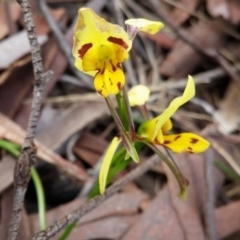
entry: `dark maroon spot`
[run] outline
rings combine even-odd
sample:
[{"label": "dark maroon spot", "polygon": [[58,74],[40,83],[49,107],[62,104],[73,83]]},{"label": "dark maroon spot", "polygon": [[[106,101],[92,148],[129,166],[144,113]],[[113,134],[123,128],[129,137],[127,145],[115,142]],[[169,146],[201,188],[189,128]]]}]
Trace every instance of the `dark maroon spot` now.
[{"label": "dark maroon spot", "polygon": [[86,53],[92,46],[94,44],[90,43],[86,43],[88,44],[84,44],[81,48],[81,49],[78,50],[79,57],[82,59]]},{"label": "dark maroon spot", "polygon": [[199,140],[194,138],[191,138],[191,139],[190,143],[193,144],[197,143]]},{"label": "dark maroon spot", "polygon": [[99,90],[98,92],[101,96],[102,94],[102,90]]},{"label": "dark maroon spot", "polygon": [[117,44],[121,46],[126,49],[128,48],[128,46],[121,38],[109,37],[107,40],[110,42]]},{"label": "dark maroon spot", "polygon": [[190,151],[194,150],[190,147],[186,148]]},{"label": "dark maroon spot", "polygon": [[174,142],[175,141],[181,137],[181,135],[178,135],[174,138]]},{"label": "dark maroon spot", "polygon": [[120,91],[122,88],[122,86],[120,82],[119,83],[118,81],[117,86]]},{"label": "dark maroon spot", "polygon": [[171,141],[165,140],[163,144],[167,144],[171,143]]},{"label": "dark maroon spot", "polygon": [[109,77],[109,81],[112,86],[113,84],[110,78]]},{"label": "dark maroon spot", "polygon": [[187,153],[191,154],[195,154],[191,151],[187,151]]},{"label": "dark maroon spot", "polygon": [[110,59],[110,63],[112,67],[113,72],[117,71],[116,70],[116,68],[113,64],[111,60]]}]

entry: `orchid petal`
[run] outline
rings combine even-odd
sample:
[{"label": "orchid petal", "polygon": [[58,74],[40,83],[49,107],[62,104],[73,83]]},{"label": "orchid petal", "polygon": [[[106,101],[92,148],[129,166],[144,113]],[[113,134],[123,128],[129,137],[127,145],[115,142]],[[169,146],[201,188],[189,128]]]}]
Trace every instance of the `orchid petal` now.
[{"label": "orchid petal", "polygon": [[191,133],[183,133],[179,134],[169,135],[164,135],[164,142],[165,143],[161,144],[172,150],[173,152],[178,153],[186,152],[191,153],[200,153],[205,151],[210,145],[208,141],[201,137],[195,134]]},{"label": "orchid petal", "polygon": [[128,28],[128,32],[130,39],[134,39],[134,38],[139,31],[140,31],[151,34],[155,34],[159,31],[164,27],[164,24],[160,22],[155,21],[151,21],[146,19],[138,18],[140,19],[129,19],[125,21],[125,25],[126,24]]},{"label": "orchid petal", "polygon": [[147,86],[143,85],[138,85],[134,86],[129,90],[128,95],[130,106],[139,106],[143,105],[148,101],[150,93],[150,89]]},{"label": "orchid petal", "polygon": [[192,98],[195,96],[195,86],[193,78],[190,76],[188,76],[188,82],[186,87],[182,96],[178,97],[173,100],[172,101],[167,109],[165,109],[163,113],[157,117],[149,121],[155,121],[156,123],[155,131],[154,132],[153,139],[154,139],[162,127],[171,117],[177,110],[178,108],[187,102]]},{"label": "orchid petal", "polygon": [[99,183],[100,193],[103,195],[106,187],[107,178],[108,174],[112,159],[116,150],[118,146],[121,141],[121,139],[114,137],[108,148],[103,160],[103,163],[102,163],[99,175]]}]

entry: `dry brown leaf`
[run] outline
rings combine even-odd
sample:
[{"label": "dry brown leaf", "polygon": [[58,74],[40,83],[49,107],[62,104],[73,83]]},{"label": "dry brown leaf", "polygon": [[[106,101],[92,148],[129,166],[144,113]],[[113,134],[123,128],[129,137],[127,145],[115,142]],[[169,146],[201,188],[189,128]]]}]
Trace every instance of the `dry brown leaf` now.
[{"label": "dry brown leaf", "polygon": [[82,129],[90,123],[108,112],[106,104],[101,102],[88,102],[90,103],[77,104],[65,110],[62,115],[57,118],[52,120],[46,129],[37,135],[37,139],[38,139],[50,148],[55,150],[61,146],[61,144],[67,140],[73,134]]},{"label": "dry brown leaf", "polygon": [[92,134],[88,132],[84,132],[80,137],[75,146],[74,147],[74,151],[78,157],[79,157],[89,164],[90,166],[94,166],[104,152],[108,145],[108,142],[102,138],[96,135]]},{"label": "dry brown leaf", "polygon": [[0,194],[8,187],[13,183],[14,169],[16,161],[12,156],[6,156],[2,158],[0,162]]},{"label": "dry brown leaf", "polygon": [[[116,194],[107,200],[102,204],[82,218],[69,237],[69,240],[78,239],[80,235],[82,239],[104,238],[117,239],[128,229],[135,219],[135,216],[138,212],[138,208],[141,202],[147,199],[147,195],[140,191],[132,193],[120,193]],[[47,220],[49,224],[53,223],[58,219],[75,209],[82,205],[85,200],[79,197],[78,199],[47,212]],[[32,229],[35,233],[38,229],[38,225],[36,220],[38,216],[33,214],[31,217]]]},{"label": "dry brown leaf", "polygon": [[6,1],[5,3],[1,2],[0,7],[0,39],[1,39],[6,36],[9,32],[8,22],[7,21],[6,14],[6,10],[4,4],[8,4],[11,16],[12,21],[15,22],[20,18],[21,14],[21,9],[18,3],[14,1]]},{"label": "dry brown leaf", "polygon": [[[168,179],[168,185],[170,192],[171,200],[174,208],[179,218],[182,227],[185,234],[185,239],[190,240],[200,240],[205,239],[203,226],[202,225],[202,217],[204,206],[205,191],[204,172],[204,160],[202,156],[198,155],[180,154],[174,156],[184,176],[189,182],[188,193],[188,197],[186,201],[182,201],[178,196],[179,191],[179,187],[174,176],[169,168],[165,164],[163,165]],[[212,176],[215,183],[215,189],[219,189],[223,182],[224,178],[223,174],[215,167]]]},{"label": "dry brown leaf", "polygon": [[229,19],[230,15],[228,7],[228,1],[230,0],[207,0],[207,8],[209,12],[213,17],[217,17],[221,16],[226,19]]},{"label": "dry brown leaf", "polygon": [[236,232],[240,231],[240,216],[239,212],[240,206],[240,201],[236,201],[236,202],[231,203],[216,209],[215,211],[216,221],[218,232],[219,238],[221,239],[225,238],[230,235],[235,233]]},{"label": "dry brown leaf", "polygon": [[[175,22],[176,26],[182,25],[191,15],[186,11],[184,11],[176,7],[175,9],[170,12],[171,18],[174,19],[174,24]],[[182,6],[186,6],[189,12],[194,12],[198,5],[200,1],[198,0],[182,0],[180,1]]]},{"label": "dry brown leaf", "polygon": [[232,81],[229,85],[225,93],[224,99],[220,102],[218,111],[219,115],[223,120],[225,124],[219,125],[219,128],[221,132],[225,133],[229,133],[234,131],[240,129],[240,104],[239,106],[240,98],[240,90],[236,84],[236,83]]},{"label": "dry brown leaf", "polygon": [[184,233],[181,228],[177,215],[171,203],[170,198],[168,187],[164,187],[158,194],[156,198],[152,202],[143,214],[129,230],[121,239],[124,240],[134,239],[143,240],[152,240],[156,239],[161,240],[184,240]]},{"label": "dry brown leaf", "polygon": [[[184,42],[179,39],[175,44],[173,48],[167,56],[160,67],[160,73],[165,76],[175,78],[179,78],[184,77],[192,72],[202,61],[202,57],[190,46]],[[189,33],[201,47],[206,49],[217,48],[223,44],[224,40],[223,34],[216,30],[202,23],[198,23],[192,27],[188,31]]]},{"label": "dry brown leaf", "polygon": [[[11,214],[13,201],[13,196],[14,190],[12,186],[11,188],[9,188],[1,194],[1,214],[0,229],[0,233],[1,239],[7,239],[8,233],[8,229],[10,221]],[[32,233],[30,229],[30,225],[29,218],[25,210],[23,210],[22,214],[22,218],[21,225],[19,230],[19,234],[18,238],[19,240],[28,239],[31,237]]]},{"label": "dry brown leaf", "polygon": [[[7,68],[13,63],[20,58],[26,54],[30,52],[30,47],[27,36],[26,31],[21,31],[0,42],[0,69],[5,69]],[[40,45],[43,45],[48,39],[47,35],[40,35],[42,36],[38,36],[38,41]]]},{"label": "dry brown leaf", "polygon": [[[48,33],[51,30],[48,24],[45,19],[45,18],[42,14],[37,8],[33,8],[33,15],[34,21],[36,28],[36,33],[38,36],[41,35]],[[55,20],[57,21],[55,22],[59,22],[59,20],[63,17],[65,13],[65,9],[64,8],[61,8],[57,9],[50,9],[50,12]]]},{"label": "dry brown leaf", "polygon": [[[84,181],[88,179],[89,177],[85,170],[80,168],[73,164],[63,159],[62,157],[55,153],[48,147],[40,142],[36,140],[35,143],[38,149],[37,154],[38,157],[46,161],[47,162],[52,164],[66,172],[77,179]],[[8,140],[17,144],[22,145],[26,134],[24,130],[18,125],[8,118],[2,114],[0,114],[0,138],[4,138]]]},{"label": "dry brown leaf", "polygon": [[167,49],[171,49],[174,45],[175,39],[172,38],[165,33],[164,32],[160,32],[153,35],[149,34],[144,34],[145,36],[161,46],[162,47],[166,48]]},{"label": "dry brown leaf", "polygon": [[228,20],[232,23],[234,24],[238,24],[240,21],[240,4],[239,0],[207,0],[207,9],[211,16],[216,17],[222,17],[226,20]]}]

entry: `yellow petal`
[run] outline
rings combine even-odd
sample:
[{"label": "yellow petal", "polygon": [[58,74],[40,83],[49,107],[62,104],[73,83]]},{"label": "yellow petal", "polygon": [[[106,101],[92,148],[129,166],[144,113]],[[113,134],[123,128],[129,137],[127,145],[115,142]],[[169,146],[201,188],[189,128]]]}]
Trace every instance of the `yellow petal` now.
[{"label": "yellow petal", "polygon": [[154,132],[153,138],[154,140],[156,136],[159,131],[162,127],[171,117],[176,111],[178,108],[194,97],[195,93],[195,86],[193,78],[190,76],[188,76],[188,82],[186,87],[182,96],[178,97],[173,100],[172,101],[167,109],[165,109],[163,113],[157,117],[149,121],[155,121],[156,123],[155,131]]},{"label": "yellow petal", "polygon": [[[79,11],[79,15],[77,21],[74,31],[74,38],[73,55],[76,61],[75,65],[79,70],[89,74],[89,72],[83,69],[82,63],[82,59],[85,54],[90,50],[89,46],[91,45],[92,48],[98,48],[101,46],[106,46],[110,45],[113,49],[115,45],[121,48],[120,52],[114,54],[114,58],[121,59],[126,59],[126,54],[125,52],[129,51],[132,45],[132,41],[129,39],[128,35],[125,30],[121,27],[117,25],[112,24],[108,22],[104,19],[95,14],[91,9],[87,8],[81,8]],[[98,56],[97,52],[95,58],[99,58],[99,54]],[[94,75],[91,71],[89,75]]]},{"label": "yellow petal", "polygon": [[108,74],[105,79],[107,80],[105,81],[109,81],[109,93],[113,94],[115,95],[119,93],[119,92],[123,87],[125,83],[125,76],[121,68],[119,67],[113,70],[115,71],[106,71]]},{"label": "yellow petal", "polygon": [[82,69],[82,71],[87,72],[94,72],[96,75],[96,69],[100,69],[99,70],[103,68],[103,63],[98,60],[98,48],[94,47],[90,48],[85,54],[82,59],[81,65],[79,65],[79,67],[75,65],[77,67]]},{"label": "yellow petal", "polygon": [[[153,143],[155,138],[153,138],[155,131],[155,129],[157,121],[156,119],[152,119],[152,120],[147,121],[143,123],[139,126],[137,134],[141,137],[147,140],[148,141]],[[157,132],[159,133],[161,130],[161,129]],[[161,143],[161,141],[158,142]]]},{"label": "yellow petal", "polygon": [[155,141],[156,139],[157,143],[162,144],[164,141],[163,133],[161,129],[160,130],[157,135]]},{"label": "yellow petal", "polygon": [[[155,139],[158,134],[162,129],[165,130],[171,127],[163,124],[169,124],[167,122],[179,107],[191,99],[195,94],[195,87],[193,78],[190,75],[188,78],[188,82],[184,92],[182,96],[175,98],[170,104],[168,108],[164,110],[164,112],[160,115],[152,119],[141,124],[138,130],[138,135],[146,139],[151,142],[154,142]],[[167,126],[168,128],[165,127]]]},{"label": "yellow petal", "polygon": [[170,149],[174,152],[179,153],[183,152],[194,153],[200,153],[205,151],[210,145],[208,141],[207,141],[203,138],[195,134],[191,133],[181,133],[183,134],[166,135],[162,136],[164,137],[164,143],[161,145],[163,145]]},{"label": "yellow petal", "polygon": [[101,168],[99,174],[99,183],[100,193],[103,194],[104,194],[105,189],[107,181],[107,178],[108,174],[112,159],[116,150],[118,146],[121,141],[119,138],[115,137],[114,137],[111,143],[108,148],[102,163]]},{"label": "yellow petal", "polygon": [[128,33],[131,39],[133,39],[139,30],[140,31],[145,32],[151,34],[155,34],[159,31],[164,27],[164,24],[160,22],[152,21],[144,19],[138,18],[140,19],[129,19],[125,21],[126,26],[127,24],[128,29]]},{"label": "yellow petal", "polygon": [[97,73],[94,79],[94,86],[97,92],[101,95],[106,98],[107,96],[108,98],[109,92],[109,86],[105,84],[105,77],[104,73],[98,72],[100,73]]},{"label": "yellow petal", "polygon": [[173,126],[172,127],[172,123],[170,119],[168,119],[163,125],[161,129],[163,133],[165,133],[171,130]]},{"label": "yellow petal", "polygon": [[150,93],[150,91],[148,87],[144,85],[138,85],[134,86],[129,90],[128,95],[130,106],[139,106],[143,105],[148,101]]}]

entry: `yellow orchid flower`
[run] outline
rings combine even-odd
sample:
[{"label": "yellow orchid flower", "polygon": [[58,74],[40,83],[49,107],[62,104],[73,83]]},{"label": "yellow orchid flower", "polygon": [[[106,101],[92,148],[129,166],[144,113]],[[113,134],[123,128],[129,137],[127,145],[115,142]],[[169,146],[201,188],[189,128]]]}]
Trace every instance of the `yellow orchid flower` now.
[{"label": "yellow orchid flower", "polygon": [[118,94],[125,84],[125,77],[121,65],[121,63],[128,59],[129,55],[128,53],[132,46],[132,40],[138,31],[148,32],[153,34],[160,30],[163,26],[163,23],[150,21],[143,19],[133,19],[126,23],[131,31],[127,33],[123,28],[118,25],[111,24],[104,19],[95,14],[94,11],[88,8],[81,8],[79,11],[79,15],[74,32],[74,38],[73,55],[75,59],[75,66],[81,71],[87,74],[94,76],[94,87],[105,99],[110,94]]},{"label": "yellow orchid flower", "polygon": [[166,133],[172,129],[172,123],[170,119],[171,117],[181,105],[185,104],[185,103],[195,96],[195,86],[193,78],[189,75],[187,85],[184,92],[182,96],[176,98],[172,101],[167,109],[160,115],[152,119],[141,124],[138,130],[138,135],[149,142],[156,144],[162,145],[170,149],[174,152],[179,153],[183,152],[194,153],[199,153],[205,151],[210,145],[208,141],[197,135],[192,133],[170,134]]},{"label": "yellow orchid flower", "polygon": [[143,105],[148,101],[150,94],[150,90],[147,86],[143,85],[138,85],[134,86],[129,90],[128,95],[130,106],[139,106]]}]

